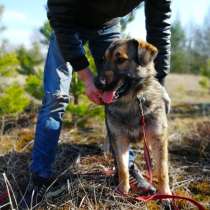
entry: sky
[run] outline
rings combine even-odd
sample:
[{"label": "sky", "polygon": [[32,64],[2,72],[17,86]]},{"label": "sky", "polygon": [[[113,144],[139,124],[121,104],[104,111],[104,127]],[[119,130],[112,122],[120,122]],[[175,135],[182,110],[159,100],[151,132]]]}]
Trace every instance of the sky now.
[{"label": "sky", "polygon": [[[2,23],[6,26],[6,30],[0,34],[0,40],[7,38],[12,45],[18,45],[23,44],[28,47],[30,46],[32,41],[38,39],[38,30],[45,20],[47,20],[46,13],[45,5],[47,0],[1,0],[0,4],[2,4],[5,8],[2,19]],[[186,27],[190,24],[201,25],[208,11],[210,11],[210,0],[172,0],[172,21],[178,17],[181,21],[182,25]],[[145,35],[144,12],[143,8],[136,11],[136,16],[134,21],[129,24],[126,31],[130,36],[138,38],[145,38]]]}]

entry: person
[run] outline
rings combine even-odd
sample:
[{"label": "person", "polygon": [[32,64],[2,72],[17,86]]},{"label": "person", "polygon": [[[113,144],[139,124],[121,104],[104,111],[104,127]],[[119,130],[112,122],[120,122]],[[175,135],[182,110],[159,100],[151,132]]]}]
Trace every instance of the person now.
[{"label": "person", "polygon": [[[101,91],[95,87],[92,73],[83,47],[84,43],[88,42],[90,50],[94,59],[98,73],[102,68],[102,64],[104,52],[114,40],[120,39],[121,35],[120,26],[120,18],[128,14],[140,4],[144,1],[145,7],[147,41],[154,45],[158,48],[159,53],[155,61],[155,65],[157,72],[157,78],[162,85],[164,85],[164,80],[170,69],[170,34],[171,0],[112,0],[48,0],[47,7],[48,18],[52,27],[53,31],[50,41],[49,47],[44,70],[44,96],[42,105],[38,117],[35,135],[35,140],[32,153],[32,160],[31,169],[34,186],[35,191],[40,192],[46,188],[52,175],[52,165],[55,159],[56,151],[62,124],[62,118],[69,101],[69,89],[71,80],[72,72],[76,72],[84,84],[86,94],[90,100],[97,104],[101,104]],[[130,153],[130,174],[137,178],[141,185],[148,184],[143,179],[141,174],[137,171],[133,164],[134,158],[132,150]],[[168,105],[169,100],[166,96],[165,100]]]}]

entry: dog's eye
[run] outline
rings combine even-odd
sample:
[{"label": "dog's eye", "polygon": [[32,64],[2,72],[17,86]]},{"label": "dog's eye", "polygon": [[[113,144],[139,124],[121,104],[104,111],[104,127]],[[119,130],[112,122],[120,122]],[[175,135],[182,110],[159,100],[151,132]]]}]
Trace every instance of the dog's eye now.
[{"label": "dog's eye", "polygon": [[116,63],[119,64],[125,63],[124,62],[128,59],[121,57],[120,57],[116,59]]}]

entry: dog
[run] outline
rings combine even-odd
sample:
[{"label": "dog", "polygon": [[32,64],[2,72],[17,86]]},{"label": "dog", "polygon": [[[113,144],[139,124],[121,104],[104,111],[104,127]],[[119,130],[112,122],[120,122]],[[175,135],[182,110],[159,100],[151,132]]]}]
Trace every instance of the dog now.
[{"label": "dog", "polygon": [[157,188],[159,194],[171,194],[169,185],[168,164],[168,142],[167,133],[168,127],[166,109],[163,97],[164,97],[164,89],[155,77],[156,73],[153,62],[157,55],[158,51],[156,47],[144,41],[139,41],[135,39],[126,39],[122,40],[118,40],[112,43],[105,53],[103,69],[96,78],[95,83],[96,87],[105,92],[102,97],[102,98],[105,103],[105,119],[108,137],[116,159],[118,176],[118,188],[120,192],[127,194],[130,188],[129,181],[129,168],[128,164],[129,154],[129,143],[139,143],[143,138],[143,127],[139,120],[142,118],[142,112],[144,115],[146,136],[148,145],[151,150],[153,158],[156,162],[155,167],[158,180],[158,184]]}]

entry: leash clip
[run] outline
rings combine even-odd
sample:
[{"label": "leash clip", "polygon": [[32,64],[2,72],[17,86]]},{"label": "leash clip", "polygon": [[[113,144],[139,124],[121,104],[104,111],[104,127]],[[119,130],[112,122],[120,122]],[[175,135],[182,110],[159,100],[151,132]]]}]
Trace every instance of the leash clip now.
[{"label": "leash clip", "polygon": [[146,100],[145,96],[142,94],[141,95],[137,95],[137,100],[138,98],[139,103],[144,103]]}]

